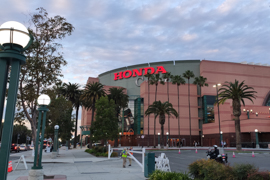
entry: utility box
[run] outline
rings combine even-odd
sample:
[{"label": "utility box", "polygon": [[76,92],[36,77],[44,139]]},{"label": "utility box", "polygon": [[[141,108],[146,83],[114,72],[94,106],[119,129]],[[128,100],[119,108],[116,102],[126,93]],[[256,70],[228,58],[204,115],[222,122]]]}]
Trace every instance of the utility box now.
[{"label": "utility box", "polygon": [[155,153],[146,153],[144,165],[144,175],[147,179],[149,176],[149,175],[155,171]]}]

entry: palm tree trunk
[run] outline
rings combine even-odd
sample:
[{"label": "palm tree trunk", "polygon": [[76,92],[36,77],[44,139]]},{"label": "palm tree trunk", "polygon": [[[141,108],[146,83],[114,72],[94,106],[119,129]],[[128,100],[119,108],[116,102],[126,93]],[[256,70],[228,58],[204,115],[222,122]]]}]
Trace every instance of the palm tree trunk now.
[{"label": "palm tree trunk", "polygon": [[164,126],[165,125],[161,124],[161,148],[164,149]]},{"label": "palm tree trunk", "polygon": [[[201,143],[200,143],[202,147],[203,145],[203,137],[202,139],[203,131],[203,117],[200,117],[199,122],[199,126],[201,123]],[[200,111],[201,114],[199,115],[203,115],[203,105],[201,93],[201,85],[200,88],[200,97],[201,105],[200,103],[201,109],[201,113]]]},{"label": "palm tree trunk", "polygon": [[190,146],[192,146],[191,135],[191,118],[190,105],[190,87],[189,78],[188,80],[188,95],[189,109],[189,119],[190,133]]},{"label": "palm tree trunk", "polygon": [[77,134],[78,120],[78,116],[79,106],[77,106],[76,109],[76,119],[75,128],[75,132],[74,143],[73,141],[74,148],[76,148],[77,142]]},{"label": "palm tree trunk", "polygon": [[239,151],[241,151],[241,147],[242,149],[241,144],[241,135],[240,124],[240,120],[239,116],[235,116],[235,126],[236,140],[236,149]]},{"label": "palm tree trunk", "polygon": [[[170,129],[170,117],[168,114],[168,126],[169,138],[170,140],[170,134],[171,136]],[[167,80],[167,89],[168,103],[169,101],[169,84]]]},{"label": "palm tree trunk", "polygon": [[180,139],[180,113],[179,100],[179,86],[177,85],[178,99],[178,129],[179,143],[179,148],[181,146]]},{"label": "palm tree trunk", "polygon": [[[91,125],[92,126],[94,119],[95,105],[95,100],[93,100],[92,110],[92,114]],[[92,138],[90,138],[89,142],[90,144],[89,143],[89,148],[92,148]],[[92,137],[92,133],[90,131],[90,137]]]}]

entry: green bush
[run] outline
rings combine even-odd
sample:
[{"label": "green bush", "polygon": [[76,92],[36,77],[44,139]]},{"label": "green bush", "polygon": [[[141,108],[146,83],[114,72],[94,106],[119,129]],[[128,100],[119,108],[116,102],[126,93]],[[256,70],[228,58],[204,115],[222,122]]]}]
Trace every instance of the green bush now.
[{"label": "green bush", "polygon": [[150,175],[149,180],[191,180],[191,178],[189,178],[188,174],[182,173],[170,172],[166,172],[158,170],[156,170]]},{"label": "green bush", "polygon": [[232,175],[232,168],[230,167],[217,162],[215,160],[211,159],[205,160],[207,159],[200,159],[202,160],[198,160],[189,165],[189,169],[190,175],[196,179],[215,180],[226,180],[233,179]]},{"label": "green bush", "polygon": [[232,172],[235,180],[246,180],[248,178],[248,174],[253,174],[257,172],[258,172],[258,170],[254,165],[248,164],[235,164],[233,167]]},{"label": "green bush", "polygon": [[270,175],[268,171],[265,171],[261,172],[257,172],[249,174],[247,178],[249,180],[270,180]]}]

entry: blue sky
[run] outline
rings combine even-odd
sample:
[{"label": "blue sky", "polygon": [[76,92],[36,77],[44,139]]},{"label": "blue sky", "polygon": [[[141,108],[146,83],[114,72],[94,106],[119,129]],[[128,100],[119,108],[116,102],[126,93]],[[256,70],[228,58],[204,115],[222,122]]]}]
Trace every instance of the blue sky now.
[{"label": "blue sky", "polygon": [[86,83],[88,76],[96,77],[101,73],[117,68],[142,63],[175,60],[202,59],[219,61],[240,62],[244,61],[264,64],[269,62],[268,57],[270,57],[270,9],[268,0],[175,0],[77,0],[48,0],[44,1],[38,0],[2,0],[0,8],[0,24],[12,20],[18,21],[28,26],[29,14],[34,13],[36,8],[43,7],[46,9],[50,16],[60,15],[66,18],[68,22],[74,25],[75,29],[74,33],[60,42],[63,46],[64,57],[69,64],[63,68],[64,82],[78,83],[82,85]]}]

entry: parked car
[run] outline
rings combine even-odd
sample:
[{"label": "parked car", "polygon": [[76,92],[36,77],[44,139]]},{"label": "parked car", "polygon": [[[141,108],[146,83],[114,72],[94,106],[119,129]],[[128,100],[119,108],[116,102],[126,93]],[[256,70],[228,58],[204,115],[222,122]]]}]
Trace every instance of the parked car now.
[{"label": "parked car", "polygon": [[34,145],[30,145],[30,149],[33,150],[34,149]]},{"label": "parked car", "polygon": [[27,151],[27,146],[23,145],[20,145],[20,150],[23,151]]},{"label": "parked car", "polygon": [[19,152],[20,150],[20,146],[17,144],[12,144],[11,146],[11,150],[9,151],[13,152],[11,151]]}]

